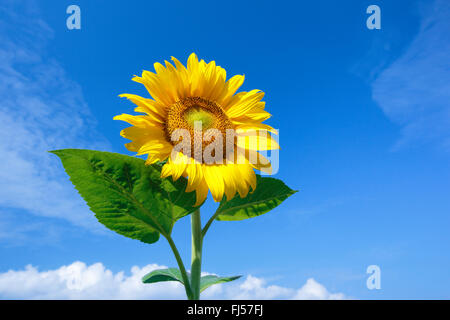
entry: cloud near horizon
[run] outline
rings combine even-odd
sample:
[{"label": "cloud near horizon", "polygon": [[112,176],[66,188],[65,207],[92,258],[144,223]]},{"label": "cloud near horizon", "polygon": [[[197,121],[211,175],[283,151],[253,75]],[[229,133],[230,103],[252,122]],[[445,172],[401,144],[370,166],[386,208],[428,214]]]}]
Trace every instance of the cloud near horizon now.
[{"label": "cloud near horizon", "polygon": [[[77,261],[69,265],[64,265],[55,270],[39,271],[36,267],[29,265],[22,270],[10,270],[0,274],[0,299],[140,299],[185,299],[185,294],[182,285],[177,282],[165,282],[153,284],[143,284],[140,279],[146,274],[154,270],[167,267],[156,264],[151,264],[141,267],[133,266],[129,275],[122,271],[115,273],[108,269],[101,263],[95,263],[89,266],[83,262]],[[324,299],[337,300],[349,298],[341,293],[331,293],[321,284],[310,277],[302,287],[296,289],[267,284],[267,280],[249,275],[245,279],[225,284],[221,284],[210,287],[202,295],[202,299],[241,299],[245,300],[260,299]]]}]

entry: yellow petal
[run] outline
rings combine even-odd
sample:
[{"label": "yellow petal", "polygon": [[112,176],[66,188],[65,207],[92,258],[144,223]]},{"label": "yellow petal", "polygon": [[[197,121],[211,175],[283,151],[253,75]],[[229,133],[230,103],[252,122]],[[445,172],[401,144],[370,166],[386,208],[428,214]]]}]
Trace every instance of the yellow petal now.
[{"label": "yellow petal", "polygon": [[203,179],[196,190],[196,202],[194,206],[199,206],[206,200],[208,192],[208,188],[207,184],[204,179]]},{"label": "yellow petal", "polygon": [[250,112],[246,114],[245,115],[234,119],[236,121],[243,121],[240,119],[244,119],[244,123],[246,121],[252,121],[261,122],[266,120],[270,118],[271,116],[271,114],[263,110],[261,110],[261,111],[253,113]]},{"label": "yellow petal", "polygon": [[[252,167],[250,165],[242,164],[240,165],[238,165],[241,176],[242,179],[251,187],[253,191],[256,189],[256,176],[254,172]],[[246,195],[245,193],[244,198]]]},{"label": "yellow petal", "polygon": [[258,130],[270,132],[276,134],[278,134],[278,131],[272,127],[268,125],[260,123],[235,123],[233,120],[232,122],[237,126],[235,127],[236,131],[242,130],[245,131]]},{"label": "yellow petal", "polygon": [[170,163],[166,163],[162,168],[161,173],[161,178],[165,178],[171,176],[172,174],[172,167]]},{"label": "yellow petal", "polygon": [[195,190],[203,180],[203,171],[200,163],[192,163],[188,164],[186,169],[188,177],[188,183],[186,188],[186,192],[189,192]]},{"label": "yellow petal", "polygon": [[233,96],[236,92],[242,85],[244,81],[245,77],[244,75],[235,75],[226,82],[225,87],[222,92],[220,96],[217,98],[217,102],[226,110],[228,109],[229,105],[230,102]]},{"label": "yellow petal", "polygon": [[269,160],[258,152],[251,150],[246,150],[248,151],[247,158],[248,161],[251,166],[256,169],[260,171],[264,172],[268,174],[272,174],[272,166]]},{"label": "yellow petal", "polygon": [[236,145],[241,148],[245,149],[258,151],[259,150],[271,150],[280,149],[279,145],[267,131],[263,130],[242,130],[236,131],[237,137]]},{"label": "yellow petal", "polygon": [[258,102],[264,97],[264,93],[259,90],[253,90],[241,96],[235,101],[230,105],[226,111],[227,116],[230,118],[235,118],[244,115],[252,109],[253,109]]},{"label": "yellow petal", "polygon": [[171,152],[173,148],[170,144],[163,140],[148,140],[146,143],[141,146],[137,152],[137,155],[143,155],[149,153],[154,153],[167,154]]},{"label": "yellow petal", "polygon": [[169,106],[175,102],[174,98],[169,94],[171,91],[161,83],[161,81],[156,74],[148,71],[143,71],[142,77],[135,77],[131,80],[140,83],[144,85],[151,96],[155,100],[166,106]]},{"label": "yellow petal", "polygon": [[165,140],[165,134],[162,128],[158,127],[140,127],[132,126],[121,130],[120,135],[125,138],[132,140],[138,139],[144,137],[149,140]]},{"label": "yellow petal", "polygon": [[203,165],[203,173],[207,184],[209,189],[210,190],[214,200],[217,202],[220,202],[223,196],[224,192],[224,185],[223,176],[222,176],[220,171],[216,165]]},{"label": "yellow petal", "polygon": [[245,179],[242,178],[241,172],[238,166],[242,166],[242,164],[236,164],[235,166],[235,170],[232,170],[232,175],[238,192],[241,198],[245,198],[249,191],[249,187],[248,184]]},{"label": "yellow petal", "polygon": [[167,112],[166,108],[162,105],[153,100],[144,98],[137,95],[131,94],[122,94],[118,97],[124,97],[136,104],[138,106],[135,109],[136,112],[143,112],[148,114],[150,118],[160,123],[163,123],[167,117]]},{"label": "yellow petal", "polygon": [[127,122],[132,125],[138,127],[145,128],[149,128],[157,126],[159,126],[160,125],[150,118],[150,117],[142,115],[135,116],[127,114],[122,114],[114,117],[113,120],[119,120]]},{"label": "yellow petal", "polygon": [[236,169],[234,164],[229,164],[231,165],[224,165],[220,166],[220,170],[222,171],[222,177],[223,175],[225,193],[227,198],[227,200],[231,200],[234,196],[236,193],[236,189],[237,189],[235,180],[233,176],[231,171]]}]

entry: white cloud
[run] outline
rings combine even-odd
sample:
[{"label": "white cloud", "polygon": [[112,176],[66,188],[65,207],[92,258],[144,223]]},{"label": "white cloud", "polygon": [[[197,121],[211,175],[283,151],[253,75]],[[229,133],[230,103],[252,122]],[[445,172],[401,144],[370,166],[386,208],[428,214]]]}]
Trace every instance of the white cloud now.
[{"label": "white cloud", "polygon": [[295,294],[295,290],[289,288],[285,288],[274,285],[267,285],[265,279],[259,278],[249,275],[245,279],[242,283],[232,283],[225,285],[217,286],[216,291],[211,293],[205,291],[205,299],[214,299],[218,296],[228,299],[242,300],[253,299],[290,299]]},{"label": "white cloud", "polygon": [[83,97],[81,87],[70,79],[59,62],[47,55],[46,48],[53,36],[53,31],[40,17],[38,10],[31,2],[7,1],[0,4],[0,120],[2,131],[0,138],[0,213],[8,212],[14,209],[40,216],[62,218],[76,225],[95,229],[99,226],[85,204],[73,188],[57,159],[46,151],[61,148],[86,148],[109,149],[108,141],[95,130],[95,121]]},{"label": "white cloud", "polygon": [[436,143],[450,150],[450,83],[449,79],[450,61],[450,2],[443,0],[437,0],[424,11],[424,15],[419,32],[403,55],[382,72],[372,84],[373,97],[388,117],[402,127],[402,137],[396,147],[411,143]]},{"label": "white cloud", "polygon": [[296,293],[293,299],[306,300],[339,300],[346,299],[345,295],[341,293],[330,293],[324,286],[317,282],[312,278],[307,280],[306,284],[299,289]]},{"label": "white cloud", "polygon": [[249,275],[245,279],[242,283],[238,284],[234,283],[232,284],[216,286],[216,292],[209,292],[205,291],[205,298],[210,299],[220,298],[241,300],[256,299],[260,299],[264,300],[269,299],[286,299],[309,300],[341,300],[347,298],[343,293],[331,293],[321,284],[316,281],[312,278],[309,278],[303,286],[298,289],[283,287],[275,285],[268,285],[266,280]]},{"label": "white cloud", "polygon": [[[35,267],[29,265],[23,270],[11,270],[0,274],[0,298],[9,299],[185,299],[184,287],[176,282],[165,282],[153,284],[143,284],[140,279],[149,272],[166,267],[155,264],[151,264],[141,268],[136,266],[132,267],[129,275],[122,271],[115,273],[108,269],[101,263],[96,263],[89,266],[82,262],[78,261],[54,270],[40,271]],[[308,279],[305,285],[298,289],[287,288],[273,285],[267,285],[265,280],[249,275],[243,280],[212,286],[202,294],[202,298],[207,299],[346,299],[345,295],[341,293],[331,293],[322,285],[312,279]]]},{"label": "white cloud", "polygon": [[11,270],[0,275],[0,297],[11,299],[155,299],[159,298],[170,299],[183,298],[183,289],[181,285],[175,282],[169,282],[152,285],[143,285],[140,280],[145,274],[163,266],[153,265],[148,265],[142,268],[136,267],[131,267],[131,275],[126,276],[124,272],[114,273],[106,268],[100,263],[96,263],[89,266],[82,262],[75,262],[67,266],[63,266],[55,270],[41,271],[29,264],[24,270],[16,271]]}]

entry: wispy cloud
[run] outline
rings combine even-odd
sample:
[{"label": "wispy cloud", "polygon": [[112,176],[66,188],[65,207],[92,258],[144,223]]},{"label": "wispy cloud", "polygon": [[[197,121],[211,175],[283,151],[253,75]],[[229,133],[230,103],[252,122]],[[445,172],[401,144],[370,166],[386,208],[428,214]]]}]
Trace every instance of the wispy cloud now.
[{"label": "wispy cloud", "polygon": [[0,121],[2,128],[0,139],[0,214],[11,209],[22,209],[22,214],[32,214],[41,216],[61,218],[75,225],[92,228],[98,228],[94,218],[71,185],[58,162],[46,151],[55,149],[71,147],[109,149],[109,143],[95,129],[96,124],[83,97],[81,87],[70,79],[59,62],[47,55],[47,47],[51,42],[53,31],[40,17],[38,10],[31,1],[5,1],[0,6]]},{"label": "wispy cloud", "polygon": [[[0,212],[0,242],[3,247],[11,247],[26,246],[32,244],[35,246],[55,247],[60,246],[62,242],[60,240],[69,232],[73,232],[74,227],[69,222],[65,223],[61,223],[60,219],[56,218],[43,218],[36,215],[24,214],[22,209],[2,209]],[[83,236],[84,233],[93,231],[90,229],[82,228],[84,229],[77,228],[75,235],[78,237]]]},{"label": "wispy cloud", "polygon": [[443,0],[438,0],[426,8],[418,34],[401,57],[394,61],[390,66],[380,73],[378,77],[372,84],[373,98],[389,118],[402,127],[402,136],[395,147],[399,147],[412,143],[418,144],[429,143],[436,143],[450,150],[450,19],[450,2]]},{"label": "wispy cloud", "polygon": [[[149,272],[166,267],[155,264],[151,264],[141,268],[136,266],[132,267],[128,275],[122,271],[115,273],[108,269],[101,263],[96,263],[89,266],[82,262],[78,261],[54,270],[41,271],[30,265],[23,270],[12,270],[0,274],[0,297],[6,299],[185,299],[185,294],[182,285],[176,282],[168,282],[152,284],[143,284],[140,279]],[[251,276],[247,276],[244,280],[213,286],[204,292],[203,298],[210,299],[346,299],[345,295],[341,293],[331,293],[322,285],[311,278],[299,289],[287,288],[274,285],[268,285],[264,279]]]}]

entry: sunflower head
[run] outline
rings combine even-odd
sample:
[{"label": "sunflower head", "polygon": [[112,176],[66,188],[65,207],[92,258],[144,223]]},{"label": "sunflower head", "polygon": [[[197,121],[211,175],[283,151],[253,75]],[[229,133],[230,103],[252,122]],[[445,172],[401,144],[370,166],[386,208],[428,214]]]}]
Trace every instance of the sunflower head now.
[{"label": "sunflower head", "polygon": [[131,94],[121,94],[136,104],[135,111],[141,115],[118,114],[114,119],[125,121],[133,125],[121,131],[121,135],[132,141],[125,145],[127,149],[141,155],[147,155],[146,164],[167,160],[162,169],[162,177],[171,176],[175,180],[182,176],[188,179],[187,192],[196,191],[197,205],[202,204],[210,190],[214,200],[219,202],[226,195],[227,199],[233,198],[237,192],[242,198],[256,188],[256,177],[254,169],[271,172],[270,162],[257,151],[279,149],[271,134],[277,132],[271,127],[262,123],[271,116],[265,109],[265,104],[261,100],[265,94],[259,90],[235,93],[244,82],[244,76],[236,75],[227,80],[225,70],[212,61],[208,63],[198,59],[194,52],[189,58],[186,67],[172,56],[173,65],[165,60],[165,67],[159,63],[154,63],[155,73],[144,70],[141,77],[135,76],[133,80],[144,85],[152,97],[146,98]]}]

